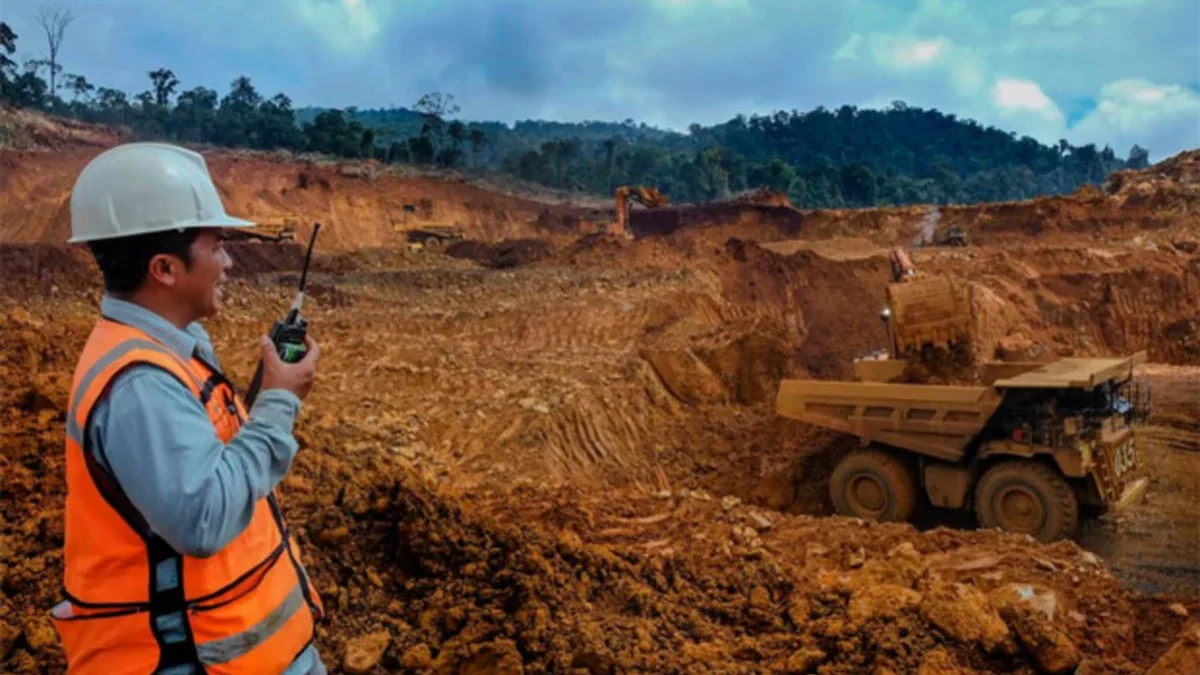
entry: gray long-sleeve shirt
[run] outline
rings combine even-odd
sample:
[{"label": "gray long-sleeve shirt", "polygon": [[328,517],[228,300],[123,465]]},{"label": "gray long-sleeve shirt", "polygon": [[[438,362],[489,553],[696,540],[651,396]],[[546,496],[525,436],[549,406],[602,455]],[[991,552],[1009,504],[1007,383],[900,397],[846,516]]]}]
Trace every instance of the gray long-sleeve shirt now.
[{"label": "gray long-sleeve shirt", "polygon": [[[87,432],[91,451],[116,480],[152,530],[181,554],[202,557],[219,552],[249,525],[256,502],[267,495],[287,473],[298,447],[291,432],[301,401],[290,391],[275,389],[261,391],[243,426],[227,445],[221,442],[205,408],[190,390],[169,373],[155,366],[137,365],[116,376],[107,396],[96,405]],[[206,331],[194,322],[184,332],[154,312],[133,303],[105,296],[100,309],[105,317],[138,329],[188,361],[195,355],[215,367],[220,367]],[[299,655],[284,675],[318,674],[327,672],[313,645]]]}]

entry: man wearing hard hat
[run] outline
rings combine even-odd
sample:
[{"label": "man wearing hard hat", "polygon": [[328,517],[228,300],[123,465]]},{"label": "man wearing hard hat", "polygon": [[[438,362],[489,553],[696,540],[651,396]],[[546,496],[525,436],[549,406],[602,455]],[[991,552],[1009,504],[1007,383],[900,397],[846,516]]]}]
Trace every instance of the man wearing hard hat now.
[{"label": "man wearing hard hat", "polygon": [[221,370],[208,335],[196,321],[213,316],[221,307],[226,273],[233,263],[223,247],[222,228],[253,225],[227,215],[200,154],[166,144],[136,143],[110,149],[92,160],[78,176],[70,199],[72,242],[86,242],[98,262],[106,286],[100,317],[85,346],[73,378],[67,419],[64,572],[65,599],[51,611],[73,674],[325,674],[313,642],[323,606],[305,571],[273,491],[298,452],[292,429],[296,415],[315,378],[319,349],[310,338],[306,358],[295,364],[282,363],[268,338],[262,337],[262,391],[248,412]]}]

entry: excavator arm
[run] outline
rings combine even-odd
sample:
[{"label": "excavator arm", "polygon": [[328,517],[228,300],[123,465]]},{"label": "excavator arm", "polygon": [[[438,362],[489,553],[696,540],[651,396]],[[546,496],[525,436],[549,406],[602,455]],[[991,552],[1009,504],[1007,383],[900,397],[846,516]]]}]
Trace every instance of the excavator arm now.
[{"label": "excavator arm", "polygon": [[619,236],[630,237],[629,225],[629,213],[631,205],[630,201],[635,201],[648,208],[656,208],[669,205],[669,199],[656,188],[651,187],[622,185],[615,190],[615,200],[616,222],[610,232]]},{"label": "excavator arm", "polygon": [[889,251],[889,260],[891,264],[892,272],[892,281],[896,283],[904,281],[915,276],[916,272],[915,267],[908,255],[902,248],[894,248]]},{"label": "excavator arm", "polygon": [[968,288],[948,277],[919,275],[910,257],[902,247],[889,250],[889,261],[891,265],[892,282],[885,288],[891,325],[889,331],[894,342],[890,350],[894,356],[910,350],[919,351],[925,346],[947,348],[968,338],[971,322]]}]

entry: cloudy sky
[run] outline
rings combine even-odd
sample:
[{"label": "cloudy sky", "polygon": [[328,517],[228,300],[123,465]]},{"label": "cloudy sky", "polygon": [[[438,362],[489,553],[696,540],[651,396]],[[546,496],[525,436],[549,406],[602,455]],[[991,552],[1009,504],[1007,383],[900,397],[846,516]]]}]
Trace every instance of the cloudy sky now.
[{"label": "cloudy sky", "polygon": [[[92,82],[135,92],[148,88],[147,70],[171,67],[186,87],[204,85],[225,93],[232,78],[246,73],[264,95],[285,92],[299,105],[379,107],[411,105],[424,91],[453,92],[466,119],[634,120],[677,129],[723,121],[735,115],[838,105],[883,106],[898,98],[912,105],[937,108],[1043,140],[1108,143],[1123,156],[1134,142],[1149,148],[1153,160],[1200,145],[1200,2],[1194,0],[286,0],[63,0],[79,17],[68,30],[61,56],[66,71],[85,74]],[[45,42],[32,18],[42,0],[0,0],[0,17],[17,31],[20,60],[41,56]]]}]

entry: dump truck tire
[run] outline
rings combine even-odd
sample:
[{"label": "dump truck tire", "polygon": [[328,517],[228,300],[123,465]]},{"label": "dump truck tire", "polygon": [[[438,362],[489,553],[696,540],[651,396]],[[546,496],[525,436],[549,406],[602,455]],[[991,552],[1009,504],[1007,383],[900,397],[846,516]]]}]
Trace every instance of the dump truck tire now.
[{"label": "dump truck tire", "polygon": [[885,522],[908,521],[914,515],[918,497],[917,482],[912,469],[903,459],[887,451],[878,449],[861,449],[850,452],[838,463],[831,476],[830,489],[831,498],[838,514]]},{"label": "dump truck tire", "polygon": [[1007,461],[989,468],[980,479],[976,487],[975,507],[981,526],[1030,535],[1042,542],[1050,542],[1071,536],[1079,523],[1079,504],[1075,492],[1062,476],[1046,465],[1033,461]]}]

